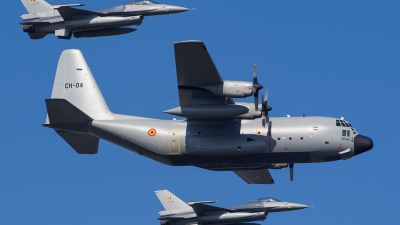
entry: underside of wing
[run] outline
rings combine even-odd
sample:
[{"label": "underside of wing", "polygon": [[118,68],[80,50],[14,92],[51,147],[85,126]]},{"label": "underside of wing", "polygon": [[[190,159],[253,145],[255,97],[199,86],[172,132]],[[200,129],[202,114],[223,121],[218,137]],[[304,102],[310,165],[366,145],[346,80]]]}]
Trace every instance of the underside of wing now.
[{"label": "underside of wing", "polygon": [[274,184],[274,181],[268,169],[264,169],[262,170],[244,170],[234,171],[234,173],[244,180],[247,184]]},{"label": "underside of wing", "polygon": [[61,7],[57,8],[57,9],[61,16],[64,20],[70,20],[77,16],[84,16],[91,15],[104,16],[105,14],[103,13],[91,11],[74,8],[67,6],[63,7]]},{"label": "underside of wing", "polygon": [[222,85],[223,81],[203,42],[199,41],[185,41],[183,42],[174,43],[175,56],[180,103],[180,106],[202,104],[217,104],[226,103],[226,98],[215,96],[200,86]]}]

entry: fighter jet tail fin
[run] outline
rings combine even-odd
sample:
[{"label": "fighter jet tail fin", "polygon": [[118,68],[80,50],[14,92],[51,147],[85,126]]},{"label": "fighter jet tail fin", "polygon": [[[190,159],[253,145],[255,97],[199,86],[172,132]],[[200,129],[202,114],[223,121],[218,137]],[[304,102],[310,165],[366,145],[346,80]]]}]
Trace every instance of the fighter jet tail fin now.
[{"label": "fighter jet tail fin", "polygon": [[165,209],[166,210],[173,210],[187,208],[191,208],[188,204],[184,202],[176,196],[167,190],[157,190],[159,191],[155,191],[155,193],[157,196],[159,200]]},{"label": "fighter jet tail fin", "polygon": [[[59,60],[54,82],[51,99],[65,99],[75,107],[92,119],[97,120],[111,120],[114,118],[114,114],[109,109],[85,60],[80,50],[70,49],[62,52]],[[52,121],[47,120],[46,124]]]},{"label": "fighter jet tail fin", "polygon": [[42,12],[47,12],[52,11],[54,10],[52,6],[50,4],[43,0],[21,0],[23,4],[27,10],[30,14],[34,14]]}]

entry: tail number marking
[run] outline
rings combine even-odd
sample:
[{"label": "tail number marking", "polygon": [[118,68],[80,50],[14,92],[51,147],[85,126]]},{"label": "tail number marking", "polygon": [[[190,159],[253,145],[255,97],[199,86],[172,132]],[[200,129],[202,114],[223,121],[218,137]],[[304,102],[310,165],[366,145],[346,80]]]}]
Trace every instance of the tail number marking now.
[{"label": "tail number marking", "polygon": [[72,83],[65,83],[65,89],[76,88],[83,88],[83,83],[74,83],[76,84]]}]

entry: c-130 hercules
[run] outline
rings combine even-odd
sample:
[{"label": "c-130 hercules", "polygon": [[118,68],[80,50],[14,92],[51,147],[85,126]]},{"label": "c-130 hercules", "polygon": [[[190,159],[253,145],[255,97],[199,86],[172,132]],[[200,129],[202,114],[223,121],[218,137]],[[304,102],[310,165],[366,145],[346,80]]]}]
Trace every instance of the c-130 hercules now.
[{"label": "c-130 hercules", "polygon": [[[204,44],[199,41],[182,41],[174,44],[180,106],[164,112],[186,118],[186,120],[162,120],[117,114],[110,111],[97,85],[81,52],[73,49],[64,51],[60,56],[51,97],[46,102],[48,116],[46,122],[43,126],[52,128],[79,154],[94,154],[98,152],[99,139],[103,139],[164,164],[176,166],[193,166],[216,171],[233,171],[246,182],[250,184],[274,184],[268,169],[290,168],[290,179],[293,180],[293,163],[326,162],[349,158],[372,149],[373,143],[371,139],[358,133],[352,125],[343,119],[326,117],[285,117],[269,118],[268,112],[272,109],[268,104],[268,96],[263,97],[261,105],[258,104],[258,91],[263,88],[258,82],[255,67],[253,82],[231,81],[223,81]],[[243,98],[254,95],[255,103],[235,103],[232,98]]]},{"label": "c-130 hercules", "polygon": [[27,21],[21,23],[23,26],[23,31],[28,33],[31,39],[40,39],[53,32],[59,39],[70,39],[72,35],[77,38],[83,38],[108,36],[126,34],[137,30],[126,26],[139,25],[142,23],[144,16],[148,16],[168,14],[183,12],[188,10],[187,8],[176,6],[160,4],[154,1],[146,0],[133,1],[119,6],[96,11],[91,11],[74,8],[80,6],[87,5],[85,4],[50,5],[44,0],[21,0],[29,14],[25,14],[21,16],[22,20]]}]

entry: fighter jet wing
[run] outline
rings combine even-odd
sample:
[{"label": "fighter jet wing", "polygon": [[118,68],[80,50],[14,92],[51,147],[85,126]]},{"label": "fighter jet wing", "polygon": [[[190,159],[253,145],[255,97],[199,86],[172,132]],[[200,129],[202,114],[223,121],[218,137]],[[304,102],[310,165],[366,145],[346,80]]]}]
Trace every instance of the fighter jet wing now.
[{"label": "fighter jet wing", "polygon": [[174,43],[175,56],[180,105],[180,106],[202,104],[213,104],[221,102],[226,102],[226,98],[213,95],[208,91],[198,87],[201,86],[222,85],[223,81],[203,42],[199,41],[184,41],[182,42]]},{"label": "fighter jet wing", "polygon": [[67,6],[62,6],[57,8],[56,8],[64,20],[69,20],[73,19],[74,16],[91,15],[104,16],[105,14],[103,13],[91,11],[74,8]]},{"label": "fighter jet wing", "polygon": [[204,215],[205,212],[210,212],[214,211],[214,212],[218,211],[219,212],[223,211],[228,212],[234,212],[235,210],[223,208],[218,207],[214,206],[207,205],[202,203],[195,203],[191,205],[190,205],[193,209],[197,216],[201,216]]},{"label": "fighter jet wing", "polygon": [[247,184],[274,184],[274,181],[268,169],[264,169],[262,170],[246,170],[234,171],[234,173],[244,180]]}]

